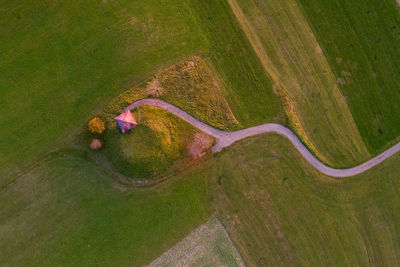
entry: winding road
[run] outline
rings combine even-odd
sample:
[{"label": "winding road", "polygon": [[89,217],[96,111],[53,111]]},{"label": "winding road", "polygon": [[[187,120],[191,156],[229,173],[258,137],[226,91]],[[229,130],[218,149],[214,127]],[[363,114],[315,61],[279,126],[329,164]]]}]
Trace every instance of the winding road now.
[{"label": "winding road", "polygon": [[320,161],[309,151],[292,131],[282,125],[273,123],[268,123],[240,130],[230,132],[216,129],[200,121],[179,108],[169,103],[159,99],[142,99],[133,103],[124,109],[124,111],[134,109],[141,106],[147,105],[159,107],[179,117],[200,130],[215,138],[217,142],[212,148],[213,153],[221,151],[225,147],[229,146],[235,142],[244,138],[265,133],[273,132],[284,136],[289,140],[306,160],[315,168],[322,173],[334,177],[345,177],[354,176],[364,172],[400,151],[400,142],[370,160],[359,165],[348,169],[335,169],[327,166]]}]

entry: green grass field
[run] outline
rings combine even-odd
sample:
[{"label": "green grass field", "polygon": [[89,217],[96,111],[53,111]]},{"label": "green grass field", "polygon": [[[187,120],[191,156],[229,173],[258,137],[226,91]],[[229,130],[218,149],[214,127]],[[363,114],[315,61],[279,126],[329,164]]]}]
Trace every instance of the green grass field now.
[{"label": "green grass field", "polygon": [[[86,1],[82,3],[44,1],[39,4],[22,1],[13,2],[1,1],[3,22],[0,32],[6,41],[0,49],[0,76],[1,82],[0,117],[0,159],[3,176],[7,176],[8,172],[22,166],[25,161],[52,149],[57,141],[63,141],[75,129],[89,119],[94,110],[107,102],[110,97],[117,95],[122,89],[145,78],[159,66],[195,51],[202,47],[208,48],[207,41],[191,18],[188,5],[181,1],[171,1],[167,6],[149,2],[145,5],[138,2],[124,1]],[[25,149],[15,149],[17,145]]]},{"label": "green grass field", "polygon": [[344,80],[340,87],[346,98],[361,135],[369,150],[374,153],[388,147],[400,134],[400,60],[400,45],[400,13],[397,1],[390,0],[374,1],[370,0],[336,1],[299,0],[306,15],[336,77]]},{"label": "green grass field", "polygon": [[[212,196],[212,204],[219,215],[248,266],[287,266],[298,265],[319,266],[323,265],[340,266],[397,266],[400,261],[400,248],[399,244],[400,220],[399,216],[400,154],[362,175],[344,180],[339,180],[324,176],[308,165],[283,137],[274,135],[262,135],[241,141],[217,156],[204,167],[207,171],[209,189]],[[202,173],[194,177],[203,177]]]},{"label": "green grass field", "polygon": [[[276,90],[286,104],[286,109],[293,128],[313,152],[324,162],[335,167],[347,167],[366,160],[370,155],[361,137],[334,75],[303,13],[296,0],[280,1],[270,1],[256,0],[252,1],[230,0],[230,4],[243,29],[251,42],[254,49],[274,83]],[[334,148],[329,144],[335,143]]]},{"label": "green grass field", "polygon": [[[137,90],[169,67],[195,57],[202,58],[210,69],[206,71],[219,87],[213,94],[215,99],[197,95],[188,81],[179,80],[180,89],[164,97],[219,128],[234,129],[269,122],[276,122],[291,126],[318,157],[335,166],[349,166],[380,151],[399,136],[399,51],[400,10],[395,1],[338,1],[331,3],[314,0],[267,1],[263,0],[237,1],[243,16],[235,9],[235,0],[204,0],[134,1],[90,0],[83,2],[0,0],[0,33],[2,40],[0,47],[0,265],[21,266],[68,266],[72,265],[141,266],[151,262],[213,216],[220,218],[247,266],[282,265],[330,265],[339,266],[370,265],[398,266],[400,262],[399,225],[400,154],[395,156],[362,175],[344,180],[331,179],[318,173],[305,162],[287,140],[272,134],[249,138],[171,175],[163,182],[150,187],[134,188],[118,182],[118,177],[92,153],[82,149],[80,134],[91,117],[102,114],[110,101],[117,99],[118,111],[107,111],[110,118],[122,108],[118,99],[121,93]],[[105,147],[115,141],[114,150],[105,148],[105,155],[118,171],[131,175],[149,175],[154,171],[151,160],[156,152],[168,153],[157,158],[156,172],[161,173],[182,157],[193,129],[175,117],[157,109],[147,108],[135,111],[143,116],[143,125],[130,134],[122,137],[115,131],[106,133]],[[177,133],[175,145],[164,143],[167,137],[158,138],[149,126],[162,127],[162,133]],[[246,17],[251,30],[243,31],[243,21]],[[142,154],[134,144],[137,138],[142,142]],[[164,87],[176,88],[165,79]],[[281,93],[282,88],[293,93],[289,96]],[[212,110],[208,110],[209,103],[218,103]],[[163,131],[172,123],[177,128]],[[293,18],[302,23],[293,25]],[[129,162],[123,161],[123,157],[133,159]]]},{"label": "green grass field", "polygon": [[67,139],[75,129],[79,128],[98,110],[113,97],[133,85],[150,78],[155,71],[190,55],[201,54],[213,64],[223,87],[227,92],[227,100],[239,122],[246,126],[268,121],[283,120],[283,110],[274,94],[269,80],[226,3],[222,1],[169,1],[160,5],[158,1],[148,1],[144,4],[136,1],[92,1],[76,2],[46,1],[36,4],[23,1],[1,2],[1,14],[4,22],[0,27],[0,33],[5,41],[0,48],[0,115],[0,175],[3,181],[19,170],[32,163]]},{"label": "green grass field", "polygon": [[0,233],[2,237],[0,244],[0,264],[19,265],[68,265],[72,264],[95,265],[142,265],[150,262],[179,241],[213,214],[221,219],[248,266],[269,264],[286,266],[291,264],[332,265],[382,265],[397,266],[400,260],[400,248],[397,241],[400,229],[399,206],[400,159],[398,155],[364,174],[351,179],[337,180],[319,174],[307,164],[283,137],[272,135],[263,135],[241,141],[200,165],[192,167],[163,184],[151,188],[131,189],[114,181],[101,166],[97,166],[82,152],[62,151],[0,191]]}]

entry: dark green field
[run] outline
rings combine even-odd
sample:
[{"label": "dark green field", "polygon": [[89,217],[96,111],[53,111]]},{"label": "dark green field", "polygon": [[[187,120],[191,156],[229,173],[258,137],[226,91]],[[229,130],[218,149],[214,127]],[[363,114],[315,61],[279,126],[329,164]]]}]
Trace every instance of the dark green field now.
[{"label": "dark green field", "polygon": [[159,5],[158,1],[137,2],[127,1],[87,1],[83,3],[46,1],[36,4],[19,1],[2,1],[0,14],[3,19],[0,33],[5,41],[0,48],[0,137],[0,174],[4,180],[17,170],[33,162],[42,155],[63,143],[73,131],[82,125],[112,97],[133,85],[150,77],[156,70],[193,54],[202,55],[213,63],[227,92],[227,99],[236,117],[243,126],[274,120],[284,115],[278,99],[273,93],[269,80],[246,39],[224,1],[173,1]]},{"label": "dark green field", "polygon": [[372,153],[376,153],[386,147],[399,137],[400,133],[400,14],[400,8],[396,1],[390,0],[375,1],[371,0],[334,1],[298,0],[301,4],[322,47],[336,76],[346,81],[340,86],[346,97],[354,118],[365,143]]},{"label": "dark green field", "polygon": [[[104,113],[109,103],[131,88],[141,89],[145,83],[169,66],[195,56],[204,59],[221,89],[210,94],[230,105],[207,109],[207,97],[189,96],[197,91],[181,80],[185,92],[177,91],[164,97],[178,98],[175,103],[197,117],[210,116],[204,120],[220,128],[233,129],[269,122],[277,122],[293,128],[287,108],[278,96],[271,73],[289,74],[286,85],[309,81],[310,105],[315,103],[313,86],[337,81],[344,96],[358,131],[357,147],[365,147],[374,155],[398,140],[400,133],[400,9],[395,0],[367,1],[355,0],[351,1],[289,0],[301,8],[305,28],[311,28],[313,34],[323,53],[314,59],[326,57],[328,64],[305,57],[306,64],[285,65],[273,64],[274,72],[267,70],[227,0],[114,1],[110,0],[67,1],[47,0],[41,2],[0,0],[0,265],[15,266],[142,266],[149,263],[214,215],[220,219],[248,266],[328,265],[333,266],[400,266],[400,191],[400,154],[395,156],[363,174],[343,180],[333,179],[322,175],[309,166],[286,139],[272,134],[253,137],[241,141],[214,155],[209,155],[185,168],[169,172],[166,180],[156,185],[138,188],[122,184],[108,166],[132,176],[151,175],[155,169],[159,176],[177,160],[186,157],[187,136],[195,131],[173,115],[146,108],[144,120],[152,119],[122,138],[115,127],[106,129],[103,165],[96,153],[81,148],[88,143],[86,125],[93,116]],[[345,133],[339,143],[329,131],[314,131],[305,129],[323,149],[313,153],[328,156],[333,165],[359,161],[367,155],[351,157]],[[290,20],[279,19],[279,12],[268,10],[265,14],[272,17],[280,28],[289,50],[302,51],[296,40],[303,40],[294,27],[287,31]],[[164,150],[172,153],[162,155],[163,138],[156,139],[150,126],[172,125],[178,141]],[[299,113],[318,113],[310,121],[318,130],[329,124],[323,111],[314,109],[303,101],[304,110]],[[325,111],[333,118],[341,118],[327,100],[315,106],[326,104]],[[273,0],[251,0],[261,6],[269,4],[278,10],[281,5]],[[331,67],[333,80],[325,77],[319,66]],[[317,88],[329,101],[330,93],[322,86]],[[122,159],[121,153],[135,159],[135,165]],[[265,49],[271,58],[279,58],[273,51]],[[306,75],[302,76],[302,66],[308,66]],[[264,37],[265,48],[272,40]],[[292,95],[294,102],[303,100]]]}]

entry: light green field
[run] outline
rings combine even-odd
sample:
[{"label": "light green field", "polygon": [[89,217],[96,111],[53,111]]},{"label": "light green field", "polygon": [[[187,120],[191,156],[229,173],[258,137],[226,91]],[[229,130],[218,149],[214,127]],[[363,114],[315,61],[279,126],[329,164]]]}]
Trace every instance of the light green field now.
[{"label": "light green field", "polygon": [[149,267],[164,266],[164,267],[189,266],[239,266],[245,267],[240,255],[230,239],[224,227],[217,218],[213,218],[195,230],[181,241],[164,253],[150,264]]}]

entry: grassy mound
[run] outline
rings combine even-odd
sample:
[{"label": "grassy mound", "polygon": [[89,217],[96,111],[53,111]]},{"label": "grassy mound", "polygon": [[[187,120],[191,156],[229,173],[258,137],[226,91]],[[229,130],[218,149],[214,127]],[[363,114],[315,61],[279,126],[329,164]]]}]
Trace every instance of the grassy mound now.
[{"label": "grassy mound", "polygon": [[139,124],[135,128],[125,134],[121,134],[115,123],[109,123],[110,127],[104,137],[105,145],[102,152],[111,162],[116,169],[123,174],[132,177],[142,178],[160,175],[172,167],[179,167],[191,160],[188,149],[188,147],[194,140],[194,136],[199,131],[179,118],[157,107],[145,106],[134,111],[133,114]]},{"label": "grassy mound", "polygon": [[0,248],[0,265],[17,266],[128,266],[144,266],[188,234],[196,227],[205,222],[209,216],[207,204],[206,185],[204,178],[198,179],[182,180],[159,186],[158,189],[136,190],[123,186],[109,177],[103,169],[87,159],[87,155],[74,151],[63,151],[57,155],[52,155],[51,159],[25,174],[8,187],[1,190],[0,199],[0,233],[1,237]]},{"label": "grassy mound", "polygon": [[113,119],[120,111],[133,102],[146,97],[157,97],[174,104],[209,125],[226,130],[232,130],[240,127],[229,107],[224,95],[212,73],[205,61],[198,57],[192,57],[181,62],[171,66],[159,72],[150,80],[141,86],[135,87],[122,93],[114,99],[106,106],[102,115],[106,119],[109,129],[104,137],[105,145],[103,152],[118,171],[127,176],[140,178],[157,176],[174,167],[182,166],[189,162],[192,157],[197,157],[210,146],[209,137],[204,137],[208,147],[199,147],[205,142],[195,142],[201,138],[199,131],[173,115],[154,107],[142,107],[134,111],[133,115],[137,120],[139,125],[125,135],[119,132]]}]

